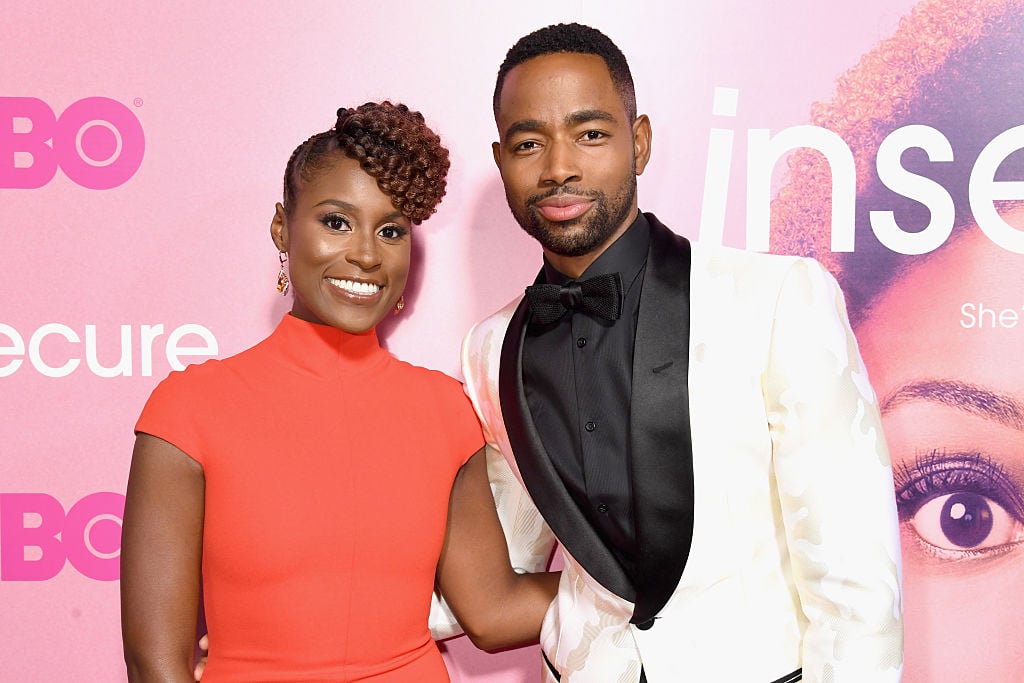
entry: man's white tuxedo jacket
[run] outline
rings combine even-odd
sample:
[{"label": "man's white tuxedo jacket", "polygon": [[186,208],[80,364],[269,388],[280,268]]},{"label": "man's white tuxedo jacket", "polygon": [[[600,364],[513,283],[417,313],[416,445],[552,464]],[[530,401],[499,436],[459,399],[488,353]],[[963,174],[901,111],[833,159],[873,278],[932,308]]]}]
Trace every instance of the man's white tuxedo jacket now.
[{"label": "man's white tuxedo jacket", "polygon": [[832,277],[815,261],[687,243],[647,214],[653,231],[636,334],[631,405],[631,462],[641,560],[631,582],[566,492],[539,440],[522,393],[521,346],[529,311],[517,300],[471,329],[463,346],[465,385],[484,427],[492,485],[514,565],[529,572],[543,569],[557,539],[565,564],[558,595],[545,618],[541,639],[545,680],[572,683],[637,682],[642,666],[650,683],[690,681],[776,682],[802,680],[825,683],[898,682],[902,665],[901,566],[891,470],[877,404],[847,319],[842,293]]}]

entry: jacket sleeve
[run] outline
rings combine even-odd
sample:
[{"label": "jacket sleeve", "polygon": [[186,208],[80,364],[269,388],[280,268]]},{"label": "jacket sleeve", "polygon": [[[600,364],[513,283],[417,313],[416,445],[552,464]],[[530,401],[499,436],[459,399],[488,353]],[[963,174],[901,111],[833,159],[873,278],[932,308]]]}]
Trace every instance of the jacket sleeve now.
[{"label": "jacket sleeve", "polygon": [[502,453],[502,444],[507,444],[506,432],[501,413],[498,389],[499,360],[508,320],[517,305],[514,301],[501,312],[475,326],[467,335],[462,348],[462,365],[465,381],[465,389],[472,402],[482,426],[486,444],[488,473],[498,513],[508,544],[511,562],[518,573],[545,571],[556,540],[511,465],[510,453]]},{"label": "jacket sleeve", "polygon": [[773,449],[774,465],[790,558],[803,612],[808,622],[802,646],[803,677],[809,683],[897,682],[900,678],[903,658],[900,550],[891,468],[878,406],[847,317],[842,293],[832,276],[813,260],[799,259],[791,267],[780,289],[776,307],[764,385]]},{"label": "jacket sleeve", "polygon": [[[490,319],[474,327],[467,336],[462,346],[462,362],[466,391],[481,422],[484,434],[488,473],[500,522],[508,544],[510,559],[515,570],[520,573],[545,571],[556,540],[498,446],[497,434],[504,434],[497,392],[497,368],[504,328]],[[441,596],[435,593],[432,600],[429,624],[433,637],[440,640],[463,632]]]}]

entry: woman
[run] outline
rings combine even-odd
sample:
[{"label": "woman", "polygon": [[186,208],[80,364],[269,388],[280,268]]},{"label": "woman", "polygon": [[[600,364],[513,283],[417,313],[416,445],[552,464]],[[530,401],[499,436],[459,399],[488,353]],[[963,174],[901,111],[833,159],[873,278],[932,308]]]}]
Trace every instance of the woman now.
[{"label": "woman", "polygon": [[487,481],[480,428],[459,384],[446,376],[399,362],[379,347],[374,328],[387,314],[401,310],[409,268],[413,226],[431,215],[444,193],[449,154],[418,112],[386,102],[339,110],[335,127],[302,143],[286,165],[283,204],[277,204],[270,233],[281,256],[280,291],[294,291],[293,307],[270,337],[242,354],[172,373],[154,392],[139,419],[124,516],[121,584],[124,643],[130,681],[190,681],[201,576],[212,652],[202,680],[290,680],[445,681],[449,678],[426,624],[435,580],[474,642],[489,648],[534,640],[555,588],[555,574],[518,576],[512,572]]},{"label": "woman", "polygon": [[[933,0],[919,4],[896,32],[840,79],[834,101],[815,107],[814,124],[835,130],[851,145],[858,171],[855,252],[829,252],[829,170],[823,159],[806,150],[792,155],[790,180],[773,206],[773,250],[817,256],[834,271],[847,294],[850,316],[882,408],[884,426],[892,457],[903,544],[906,651],[904,682],[1024,680],[1024,641],[1018,635],[1024,601],[1018,582],[1024,566],[1024,370],[1020,352],[1024,342],[1024,256],[1002,237],[1024,232],[1024,196],[1000,201],[971,199],[971,188],[987,185],[975,167],[985,148],[1006,155],[995,174],[995,181],[1024,181],[1024,154],[1018,142],[999,136],[1024,124],[1024,1],[986,0],[971,3]],[[951,201],[944,208],[934,187],[915,201],[889,189],[876,172],[875,155],[883,139],[911,124],[932,128],[949,141],[952,159],[930,159],[919,149],[909,149],[899,160],[903,168],[940,186]],[[941,244],[920,255],[901,254],[882,243],[872,227],[888,210],[905,233],[937,232],[943,224],[953,227]],[[905,129],[902,134],[936,136],[921,129]]]}]

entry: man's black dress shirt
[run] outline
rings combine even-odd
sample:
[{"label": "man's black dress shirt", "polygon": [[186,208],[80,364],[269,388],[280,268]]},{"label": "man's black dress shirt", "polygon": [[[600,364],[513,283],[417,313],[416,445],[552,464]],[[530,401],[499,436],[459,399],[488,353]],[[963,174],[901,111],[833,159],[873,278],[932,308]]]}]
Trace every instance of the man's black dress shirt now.
[{"label": "man's black dress shirt", "polygon": [[[578,280],[601,274],[620,273],[623,287],[622,314],[616,322],[572,311],[549,325],[528,324],[523,353],[523,384],[529,408],[547,453],[574,500],[629,575],[633,576],[636,548],[629,452],[629,431],[633,348],[651,229],[641,212],[630,227],[591,264]],[[546,283],[562,285],[572,281],[545,261],[544,272]]]}]

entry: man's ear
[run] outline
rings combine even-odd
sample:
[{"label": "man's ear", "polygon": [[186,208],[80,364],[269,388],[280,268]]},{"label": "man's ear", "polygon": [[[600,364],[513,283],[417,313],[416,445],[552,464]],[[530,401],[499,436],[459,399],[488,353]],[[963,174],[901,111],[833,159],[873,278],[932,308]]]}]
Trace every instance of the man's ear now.
[{"label": "man's ear", "polygon": [[287,216],[281,203],[275,204],[275,212],[271,222],[270,231],[272,239],[279,252],[288,252],[288,235]]},{"label": "man's ear", "polygon": [[651,151],[652,135],[651,123],[647,115],[642,114],[637,117],[632,126],[633,136],[634,152],[636,163],[636,175],[642,174],[649,160]]},{"label": "man's ear", "polygon": [[501,167],[500,162],[500,142],[496,141],[492,143],[492,153],[494,161],[500,172]]}]

